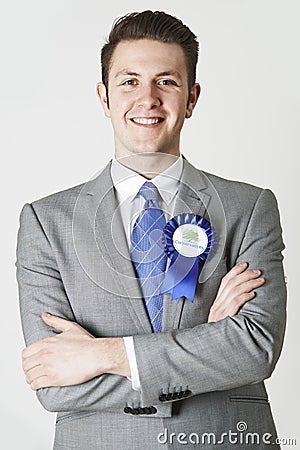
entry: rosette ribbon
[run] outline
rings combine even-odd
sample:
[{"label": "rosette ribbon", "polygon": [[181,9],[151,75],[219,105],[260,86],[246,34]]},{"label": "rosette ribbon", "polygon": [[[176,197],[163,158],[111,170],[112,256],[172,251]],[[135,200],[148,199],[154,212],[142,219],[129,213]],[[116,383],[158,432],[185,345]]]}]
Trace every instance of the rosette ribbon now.
[{"label": "rosette ribbon", "polygon": [[[161,294],[172,294],[172,300],[179,301],[182,296],[186,297],[189,301],[193,302],[196,288],[199,266],[204,264],[212,245],[212,229],[209,221],[198,215],[187,213],[183,213],[172,218],[166,225],[163,230],[166,242],[165,251],[170,260],[170,264],[160,291]],[[176,250],[173,240],[173,236],[177,228],[186,224],[195,225],[201,228],[206,233],[207,239],[207,245],[199,255],[195,256],[184,256]]]}]

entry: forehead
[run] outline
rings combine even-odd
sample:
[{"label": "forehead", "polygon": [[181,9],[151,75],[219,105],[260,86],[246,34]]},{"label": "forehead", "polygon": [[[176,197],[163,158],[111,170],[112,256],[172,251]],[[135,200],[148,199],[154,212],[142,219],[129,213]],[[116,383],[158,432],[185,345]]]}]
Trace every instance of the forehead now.
[{"label": "forehead", "polygon": [[159,73],[169,71],[179,72],[182,78],[187,78],[185,58],[183,50],[179,44],[173,43],[166,43],[154,40],[149,40],[143,39],[141,40],[137,40],[121,41],[116,47],[111,60],[109,77],[113,77],[119,72],[126,68],[139,73]]}]

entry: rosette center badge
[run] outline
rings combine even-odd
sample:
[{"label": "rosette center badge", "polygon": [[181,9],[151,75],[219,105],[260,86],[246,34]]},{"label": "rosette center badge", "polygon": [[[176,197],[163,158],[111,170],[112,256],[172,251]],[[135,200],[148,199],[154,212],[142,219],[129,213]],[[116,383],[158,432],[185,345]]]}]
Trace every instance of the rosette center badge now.
[{"label": "rosette center badge", "polygon": [[190,224],[184,224],[177,228],[174,233],[173,238],[173,243],[175,248],[178,253],[186,257],[195,257],[200,255],[207,249],[208,243],[208,237],[206,233],[203,229],[196,225]]}]

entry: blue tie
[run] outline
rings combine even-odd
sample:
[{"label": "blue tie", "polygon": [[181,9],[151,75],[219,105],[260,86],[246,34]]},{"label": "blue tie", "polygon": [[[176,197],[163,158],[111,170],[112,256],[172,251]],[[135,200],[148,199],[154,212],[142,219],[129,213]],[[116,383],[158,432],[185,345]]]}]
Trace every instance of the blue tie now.
[{"label": "blue tie", "polygon": [[165,244],[162,230],[166,223],[164,215],[158,204],[158,191],[155,185],[150,182],[145,182],[139,190],[140,195],[145,199],[144,209],[142,210],[135,223],[132,232],[132,237],[131,242],[132,246],[131,255],[137,273],[152,327],[154,332],[160,332],[162,327],[163,296],[159,293],[163,281],[167,258],[164,249]]}]

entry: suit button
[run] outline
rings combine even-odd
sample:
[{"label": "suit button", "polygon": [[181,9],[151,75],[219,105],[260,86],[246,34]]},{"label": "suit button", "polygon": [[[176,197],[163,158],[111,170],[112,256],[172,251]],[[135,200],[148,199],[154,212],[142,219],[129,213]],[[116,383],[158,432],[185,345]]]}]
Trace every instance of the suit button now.
[{"label": "suit button", "polygon": [[139,407],[138,410],[139,410],[139,414],[145,414],[145,408],[141,407]]},{"label": "suit button", "polygon": [[188,389],[183,392],[183,397],[187,397],[192,394],[192,393],[193,392]]},{"label": "suit button", "polygon": [[176,392],[175,391],[172,395],[172,400],[178,399],[178,393]]},{"label": "suit button", "polygon": [[128,414],[132,414],[132,408],[129,407],[125,407],[124,409],[124,413]]},{"label": "suit button", "polygon": [[168,401],[172,399],[172,395],[174,395],[172,393],[168,393],[166,396],[166,400]]},{"label": "suit button", "polygon": [[182,391],[178,392],[178,396],[177,394],[178,399],[181,399],[183,397],[184,393],[184,391]]},{"label": "suit button", "polygon": [[151,414],[155,414],[157,411],[157,410],[154,406],[150,406],[150,408]]},{"label": "suit button", "polygon": [[140,411],[140,408],[133,408],[132,410],[132,414],[137,415],[141,414],[140,413],[139,409]]},{"label": "suit button", "polygon": [[144,413],[148,415],[151,414],[152,414],[151,408],[149,407],[145,407],[144,409]]},{"label": "suit button", "polygon": [[165,402],[166,400],[166,394],[162,394],[159,396],[159,400],[162,402]]}]

